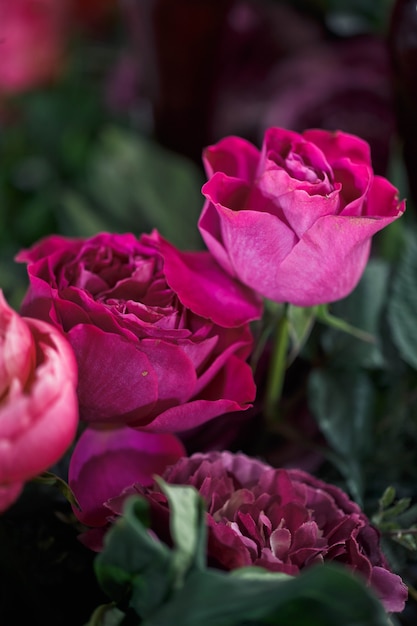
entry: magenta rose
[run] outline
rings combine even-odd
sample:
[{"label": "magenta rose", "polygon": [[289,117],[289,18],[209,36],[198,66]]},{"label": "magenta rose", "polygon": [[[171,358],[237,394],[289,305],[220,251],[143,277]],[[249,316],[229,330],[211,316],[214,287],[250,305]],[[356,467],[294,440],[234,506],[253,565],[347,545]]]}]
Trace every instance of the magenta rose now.
[{"label": "magenta rose", "polygon": [[[206,502],[208,531],[208,560],[210,565],[226,570],[252,565],[260,566],[272,571],[295,575],[305,568],[328,561],[342,563],[358,574],[373,588],[387,611],[396,612],[403,610],[408,590],[399,576],[391,572],[380,549],[378,532],[357,505],[340,489],[324,482],[301,470],[293,469],[276,469],[244,455],[227,452],[211,452],[180,459],[176,464],[166,469],[163,477],[168,483],[194,485]],[[167,500],[158,485],[149,488],[137,484],[106,504],[115,515],[121,514],[126,496],[137,492],[146,497],[151,507],[152,528],[163,541],[169,541],[169,514]]]},{"label": "magenta rose", "polygon": [[71,348],[60,331],[40,320],[22,318],[9,307],[0,290],[0,507],[0,512],[9,507],[18,497],[25,481],[29,480],[59,460],[74,439],[78,422],[78,408],[76,391],[77,377],[76,363]]},{"label": "magenta rose", "polygon": [[30,285],[22,307],[23,314],[47,320],[64,331],[75,352],[79,369],[78,393],[81,418],[89,422],[122,424],[162,431],[182,431],[198,425],[218,415],[248,408],[256,395],[251,369],[246,361],[252,347],[252,338],[247,321],[260,316],[260,307],[238,283],[230,280],[214,262],[208,253],[181,253],[154,232],[139,239],[130,234],[120,235],[100,234],[88,239],[72,239],[56,236],[49,237],[19,255],[18,260],[27,261]]},{"label": "magenta rose", "polygon": [[354,136],[338,131],[308,130],[301,134],[274,127],[266,131],[261,152],[246,140],[236,137],[227,137],[205,151],[204,161],[209,181],[202,187],[206,200],[199,222],[199,228],[205,243],[216,260],[229,274],[271,300],[303,306],[311,306],[338,300],[351,292],[361,277],[369,256],[372,236],[400,216],[404,209],[404,202],[399,202],[397,191],[385,178],[373,174],[368,143]]}]

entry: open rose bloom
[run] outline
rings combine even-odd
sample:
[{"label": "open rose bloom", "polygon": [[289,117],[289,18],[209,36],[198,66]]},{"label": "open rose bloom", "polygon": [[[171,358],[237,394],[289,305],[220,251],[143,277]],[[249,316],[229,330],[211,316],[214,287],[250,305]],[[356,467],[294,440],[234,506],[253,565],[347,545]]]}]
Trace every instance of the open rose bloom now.
[{"label": "open rose bloom", "polygon": [[[379,545],[379,534],[359,508],[341,489],[324,482],[303,471],[294,469],[276,469],[244,455],[227,452],[212,452],[206,454],[198,453],[189,458],[183,458],[164,472],[163,477],[167,483],[193,485],[203,497],[207,507],[208,541],[208,561],[211,566],[229,570],[250,565],[257,565],[273,571],[296,575],[305,568],[328,561],[334,561],[344,564],[365,580],[372,587],[388,612],[402,612],[407,596],[407,589],[400,577],[390,571]],[[153,487],[131,486],[122,495],[107,502],[108,513],[121,514],[126,496],[135,493],[145,496],[151,507],[151,527],[163,541],[169,541],[169,513],[167,499],[155,483]]]},{"label": "open rose bloom", "polygon": [[71,349],[61,332],[43,321],[22,318],[8,306],[0,291],[0,512],[9,507],[18,497],[25,481],[35,476],[59,460],[74,439],[78,421],[78,406],[76,393],[77,373],[75,359]]},{"label": "open rose bloom", "polygon": [[199,223],[200,232],[208,248],[225,271],[265,297],[277,302],[287,302],[301,306],[311,306],[341,299],[350,293],[359,281],[369,257],[372,236],[403,214],[404,206],[398,199],[397,191],[386,179],[374,175],[371,164],[369,145],[357,137],[341,132],[310,130],[301,133],[273,127],[266,131],[261,152],[247,141],[237,137],[227,137],[205,151],[204,162],[209,179],[202,189],[206,200]]},{"label": "open rose bloom", "polygon": [[130,234],[122,235],[101,234],[86,240],[52,236],[35,245],[31,250],[20,253],[18,259],[28,262],[30,286],[21,309],[24,314],[46,320],[64,331],[75,352],[79,370],[78,392],[81,418],[91,423],[122,424],[159,431],[175,432],[191,428],[219,415],[248,408],[255,397],[255,387],[250,366],[245,362],[252,349],[252,336],[247,322],[260,316],[260,304],[249,290],[230,278],[217,266],[208,253],[181,253],[154,232],[139,239]]}]

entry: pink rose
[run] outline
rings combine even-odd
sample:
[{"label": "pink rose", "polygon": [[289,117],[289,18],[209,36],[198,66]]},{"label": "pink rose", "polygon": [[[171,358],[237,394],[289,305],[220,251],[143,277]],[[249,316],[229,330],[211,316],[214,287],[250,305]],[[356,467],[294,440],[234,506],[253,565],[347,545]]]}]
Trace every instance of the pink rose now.
[{"label": "pink rose", "polygon": [[397,190],[384,178],[374,175],[371,164],[369,146],[362,140],[346,133],[309,130],[301,134],[273,127],[267,130],[261,151],[245,140],[229,136],[205,151],[204,160],[209,181],[202,187],[206,200],[199,222],[200,231],[207,246],[218,263],[232,276],[271,300],[303,306],[310,306],[338,300],[349,294],[359,281],[368,259],[372,236],[401,215],[405,204],[398,200]]},{"label": "pink rose", "polygon": [[68,1],[64,0],[0,0],[0,92],[16,93],[31,89],[51,80],[59,74],[62,66],[66,35]]},{"label": "pink rose", "polygon": [[78,409],[76,392],[77,376],[76,364],[71,348],[61,333],[43,321],[22,318],[8,306],[0,290],[0,474],[0,511],[4,510],[17,499],[25,481],[37,475],[59,460],[74,438],[78,421]]},{"label": "pink rose", "polygon": [[181,253],[155,233],[137,239],[131,234],[120,235],[100,234],[90,239],[68,239],[52,235],[17,257],[29,263],[30,286],[22,307],[24,314],[49,321],[64,331],[74,350],[78,362],[80,415],[85,421],[125,424],[157,431],[180,431],[194,427],[220,414],[248,408],[256,395],[251,369],[246,361],[252,347],[252,338],[247,321],[260,316],[260,307],[238,283],[230,280],[214,262],[208,253]]},{"label": "pink rose", "polygon": [[[295,575],[307,567],[329,561],[342,563],[358,574],[374,589],[388,612],[402,612],[407,596],[407,589],[399,576],[391,572],[379,546],[379,534],[358,506],[340,489],[324,482],[301,470],[293,469],[277,469],[244,455],[227,452],[211,452],[180,459],[176,464],[166,469],[163,477],[168,483],[193,485],[201,494],[207,505],[208,545],[209,565],[226,570],[252,565],[260,566],[272,571]],[[156,482],[153,487],[136,486],[126,490],[121,496],[108,502],[107,506],[116,515],[121,514],[126,497],[134,492],[146,497],[150,504],[152,528],[163,541],[169,541],[169,518],[167,501]]]}]

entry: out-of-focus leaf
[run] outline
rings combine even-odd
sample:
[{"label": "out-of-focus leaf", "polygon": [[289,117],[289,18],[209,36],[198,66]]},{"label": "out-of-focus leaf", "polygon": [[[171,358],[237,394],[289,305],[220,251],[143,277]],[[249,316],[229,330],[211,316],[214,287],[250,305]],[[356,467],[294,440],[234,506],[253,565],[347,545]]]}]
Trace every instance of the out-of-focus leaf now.
[{"label": "out-of-focus leaf", "polygon": [[18,309],[27,287],[26,269],[22,264],[18,264],[13,261],[13,257],[16,252],[5,246],[0,255],[0,289],[2,289],[8,302],[14,309]]},{"label": "out-of-focus leaf", "polygon": [[[101,230],[116,232],[133,232],[138,235],[156,228],[168,239],[180,248],[193,248],[202,246],[197,227],[198,217],[201,211],[203,200],[200,192],[202,181],[198,168],[186,159],[167,150],[144,138],[113,126],[103,131],[91,156],[91,160],[85,176],[85,196],[74,201],[74,192],[65,199],[61,218],[63,226],[67,225],[66,234],[84,236],[97,226]],[[87,222],[85,226],[83,215],[85,211]]]},{"label": "out-of-focus leaf", "polygon": [[98,581],[103,589],[111,599],[123,606],[133,605],[140,615],[148,615],[163,603],[173,583],[172,554],[166,545],[154,539],[148,531],[146,521],[148,513],[148,507],[146,502],[137,498],[131,498],[127,503],[124,515],[106,535],[104,550],[98,556],[95,562],[95,569]]},{"label": "out-of-focus leaf", "polygon": [[244,566],[231,571],[229,575],[239,578],[247,580],[272,580],[276,582],[292,579],[288,574],[277,572],[273,572],[257,566]]},{"label": "out-of-focus leaf", "polygon": [[332,460],[344,477],[354,498],[361,504],[363,500],[363,486],[362,463],[372,449],[372,430],[374,410],[374,388],[367,374],[358,370],[317,370],[310,375],[309,384],[309,392],[310,406],[327,441],[334,453]]},{"label": "out-of-focus leaf", "polygon": [[417,239],[415,235],[410,235],[407,239],[404,254],[398,266],[398,270],[393,279],[392,292],[388,306],[388,319],[394,342],[404,360],[415,369],[417,369],[417,291],[416,287],[417,281]]},{"label": "out-of-focus leaf", "polygon": [[381,510],[382,510],[390,506],[393,502],[395,498],[396,494],[395,488],[391,486],[388,486],[385,490],[379,501],[379,505]]},{"label": "out-of-focus leaf", "polygon": [[287,309],[287,315],[289,323],[289,331],[291,342],[291,348],[289,356],[289,363],[291,363],[301,351],[310,334],[315,322],[316,312],[316,307],[298,307],[290,304]]},{"label": "out-of-focus leaf", "polygon": [[182,585],[183,579],[188,570],[193,566],[203,568],[206,558],[206,535],[205,510],[203,501],[197,490],[193,488],[185,488],[180,485],[171,485],[160,479],[156,479],[167,497],[171,512],[170,528],[175,547],[174,554],[176,581],[176,585]]},{"label": "out-of-focus leaf", "polygon": [[98,211],[94,210],[85,197],[72,190],[68,190],[62,193],[61,200],[63,207],[63,211],[58,217],[61,232],[74,237],[90,237],[100,232],[110,231],[108,219]]},{"label": "out-of-focus leaf", "polygon": [[170,626],[177,623],[183,626],[249,626],[268,624],[279,626],[350,626],[356,625],[377,626],[387,626],[387,617],[382,607],[360,581],[352,576],[349,571],[332,565],[320,565],[290,580],[256,579],[246,579],[212,570],[201,572],[196,571],[190,575],[185,586],[176,593],[174,597],[144,622],[142,626]]},{"label": "out-of-focus leaf", "polygon": [[322,344],[326,352],[332,358],[332,366],[377,368],[383,367],[385,363],[381,348],[382,343],[380,326],[382,313],[386,298],[388,285],[389,268],[388,264],[381,260],[372,260],[368,264],[363,276],[355,290],[345,299],[332,305],[331,310],[333,315],[345,321],[376,339],[374,342],[365,341],[334,329],[328,328],[322,334]]}]

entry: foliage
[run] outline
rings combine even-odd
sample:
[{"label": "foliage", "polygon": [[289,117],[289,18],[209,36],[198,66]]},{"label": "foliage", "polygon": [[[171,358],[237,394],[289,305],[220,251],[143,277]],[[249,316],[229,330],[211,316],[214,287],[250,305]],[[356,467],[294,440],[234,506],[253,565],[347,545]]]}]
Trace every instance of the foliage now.
[{"label": "foliage", "polygon": [[112,623],[123,625],[166,626],[178,620],[186,626],[209,626],[214,623],[220,626],[246,626],[258,624],[332,626],[335,622],[345,626],[364,624],[368,626],[387,626],[387,616],[362,583],[338,566],[319,566],[295,578],[253,567],[239,569],[229,574],[205,566],[205,527],[202,503],[194,488],[161,484],[171,503],[171,530],[173,545],[171,549],[151,535],[147,529],[147,516],[145,502],[134,497],[127,502],[124,515],[107,535],[105,548],[96,560],[96,572],[100,583],[113,602],[92,617],[88,626],[102,626]]}]

